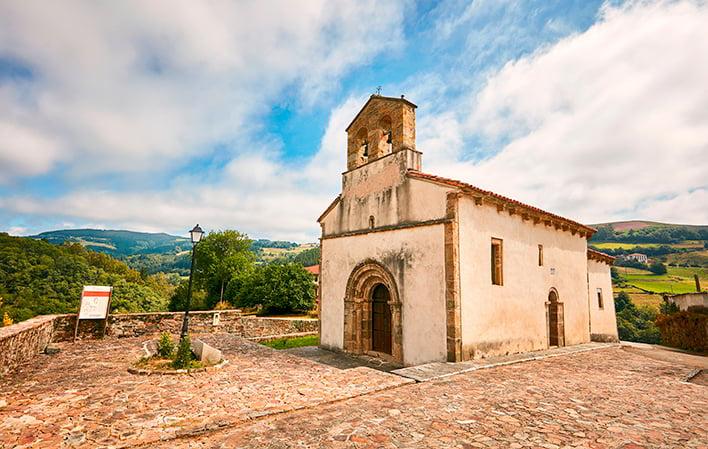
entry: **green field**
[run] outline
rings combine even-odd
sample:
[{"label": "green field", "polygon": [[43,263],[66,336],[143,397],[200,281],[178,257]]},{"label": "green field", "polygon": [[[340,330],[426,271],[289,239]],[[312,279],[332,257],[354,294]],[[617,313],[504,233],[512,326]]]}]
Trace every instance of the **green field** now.
[{"label": "green field", "polygon": [[668,273],[663,275],[655,275],[648,271],[633,268],[617,267],[618,272],[628,285],[635,287],[646,292],[650,292],[658,294],[676,294],[696,292],[693,276],[698,273],[702,287],[708,286],[708,269],[702,268],[668,267]]},{"label": "green field", "polygon": [[636,247],[641,248],[654,248],[660,246],[660,244],[652,243],[632,243],[610,242],[591,242],[590,245],[595,247],[599,249],[631,249]]},{"label": "green field", "polygon": [[288,248],[261,248],[261,259],[265,262],[270,262],[277,258],[284,257],[290,255],[295,255],[304,251],[318,246],[314,243],[308,243],[306,244],[302,244],[296,247]]}]

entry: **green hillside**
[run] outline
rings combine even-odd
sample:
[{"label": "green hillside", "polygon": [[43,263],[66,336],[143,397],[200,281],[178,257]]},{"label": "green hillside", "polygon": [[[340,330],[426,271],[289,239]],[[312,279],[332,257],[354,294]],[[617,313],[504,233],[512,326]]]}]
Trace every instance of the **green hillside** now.
[{"label": "green hillside", "polygon": [[[58,245],[69,243],[77,243],[90,250],[107,254],[125,262],[130,267],[146,275],[161,273],[175,273],[184,277],[189,273],[191,242],[186,238],[163,233],[150,233],[121,230],[73,229],[50,231],[31,236],[34,239],[40,239]],[[302,245],[287,241],[274,241],[266,239],[258,239],[253,241],[251,250],[255,253],[259,262],[269,262],[277,259],[288,258],[294,259],[298,254],[311,249],[313,244]]]},{"label": "green hillside", "polygon": [[66,313],[76,312],[84,285],[110,285],[114,287],[112,312],[141,312],[166,310],[168,300],[174,288],[168,281],[166,275],[145,276],[108,255],[88,250],[76,243],[55,245],[42,240],[10,236],[5,233],[0,234],[0,317],[6,312],[15,322],[25,320],[39,314]]},{"label": "green hillside", "polygon": [[71,230],[60,230],[44,232],[31,237],[37,239],[42,239],[55,244],[62,244],[66,242],[78,243],[92,250],[109,254],[118,257],[143,254],[174,254],[191,249],[191,244],[187,238],[175,236],[163,233],[149,233],[120,230],[75,229]]},{"label": "green hillside", "polygon": [[708,267],[708,225],[690,225],[674,224],[635,220],[591,225],[599,231],[589,241],[590,246],[614,256],[620,256],[632,253],[641,253],[646,255],[650,258],[673,266],[692,267]]}]

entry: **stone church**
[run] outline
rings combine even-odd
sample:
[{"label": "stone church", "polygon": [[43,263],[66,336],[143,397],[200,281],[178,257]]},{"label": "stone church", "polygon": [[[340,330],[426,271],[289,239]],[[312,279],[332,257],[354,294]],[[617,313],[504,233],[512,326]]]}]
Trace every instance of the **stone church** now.
[{"label": "stone church", "polygon": [[587,241],[596,229],[460,181],[423,173],[421,152],[416,149],[415,105],[406,99],[372,95],[348,127],[347,169],[342,176],[342,192],[320,216],[322,251],[320,281],[321,346],[352,353],[373,355],[408,366],[435,361],[457,361],[585,343],[591,340],[616,341],[617,331],[610,273],[613,257],[588,249]]}]

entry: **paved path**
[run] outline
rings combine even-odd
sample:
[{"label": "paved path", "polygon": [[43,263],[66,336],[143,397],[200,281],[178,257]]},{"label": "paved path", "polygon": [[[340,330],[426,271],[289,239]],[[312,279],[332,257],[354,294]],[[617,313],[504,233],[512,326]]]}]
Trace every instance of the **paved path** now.
[{"label": "paved path", "polygon": [[222,427],[263,415],[281,412],[351,397],[413,381],[367,368],[342,370],[281,352],[229,335],[207,335],[204,340],[223,351],[230,363],[223,368],[212,372],[174,376],[138,376],[127,373],[128,366],[139,358],[142,339],[110,339],[61,345],[63,351],[53,356],[41,356],[12,376],[0,379],[0,448],[118,447],[152,442],[206,429]]},{"label": "paved path", "polygon": [[388,372],[401,368],[401,365],[381,360],[381,359],[364,355],[359,356],[326,350],[315,346],[308,346],[304,347],[294,348],[284,350],[284,352],[309,359],[316,362],[342,369],[349,369],[359,367],[366,367],[381,371]]},{"label": "paved path", "polygon": [[156,447],[163,448],[493,448],[599,449],[632,448],[708,448],[708,387],[682,382],[691,368],[649,358],[614,347],[464,373],[428,382],[407,385],[305,410],[260,419],[253,422],[195,437],[168,442]]},{"label": "paved path", "polygon": [[483,369],[493,368],[499,366],[531,361],[570,354],[614,347],[618,346],[618,344],[608,343],[601,343],[591,342],[591,343],[562,347],[539,351],[494,357],[458,363],[440,362],[435,362],[417,366],[397,369],[390,372],[421,382],[442,378],[457,374]]}]

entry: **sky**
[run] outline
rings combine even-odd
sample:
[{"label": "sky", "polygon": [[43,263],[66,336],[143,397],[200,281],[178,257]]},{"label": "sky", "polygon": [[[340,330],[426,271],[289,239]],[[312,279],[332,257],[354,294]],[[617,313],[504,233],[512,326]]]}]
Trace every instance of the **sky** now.
[{"label": "sky", "polygon": [[423,152],[423,171],[465,181],[584,223],[634,219],[708,225],[708,3],[701,1],[483,0],[467,2],[323,1],[70,1],[11,0],[0,2],[0,230],[17,236],[64,228],[125,229],[183,235],[197,223],[207,230],[236,229],[253,237],[309,242],[320,236],[316,219],[340,191],[342,173],[346,168],[346,127],[378,85],[386,96],[402,95],[417,104],[417,149]]}]

